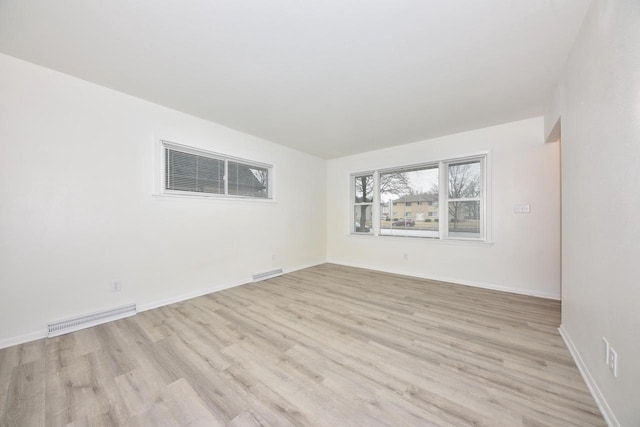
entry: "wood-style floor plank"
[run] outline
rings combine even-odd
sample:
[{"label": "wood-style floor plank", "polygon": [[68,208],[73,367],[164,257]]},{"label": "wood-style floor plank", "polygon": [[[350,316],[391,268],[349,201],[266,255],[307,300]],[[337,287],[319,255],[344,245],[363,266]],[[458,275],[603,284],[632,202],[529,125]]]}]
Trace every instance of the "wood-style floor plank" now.
[{"label": "wood-style floor plank", "polygon": [[330,426],[605,426],[604,422],[557,330],[560,320],[560,302],[335,265],[325,264],[254,284],[245,285],[143,313],[133,317],[62,336],[0,350],[0,426]]}]

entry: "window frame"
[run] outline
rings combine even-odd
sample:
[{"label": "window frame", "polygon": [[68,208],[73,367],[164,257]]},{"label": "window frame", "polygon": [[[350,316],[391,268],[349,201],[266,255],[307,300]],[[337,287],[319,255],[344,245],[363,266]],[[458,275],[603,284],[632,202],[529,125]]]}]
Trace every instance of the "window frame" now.
[{"label": "window frame", "polygon": [[[492,244],[491,239],[491,174],[490,152],[484,151],[461,156],[414,164],[378,169],[372,171],[354,172],[349,174],[350,196],[350,220],[351,224],[349,228],[351,235],[364,235],[385,238],[409,238],[442,242],[480,244]],[[409,236],[382,234],[381,230],[380,221],[382,210],[380,206],[380,174],[427,168],[438,166],[439,180],[438,215],[430,218],[437,218],[439,222],[439,236]],[[480,165],[480,221],[480,237],[449,236],[449,189],[448,180],[449,166],[479,159]],[[364,175],[373,175],[374,187],[372,210],[372,226],[370,232],[355,232],[354,208],[355,204],[355,178]],[[388,214],[393,218],[393,211]]]},{"label": "window frame", "polygon": [[[374,171],[377,178],[377,182],[374,193],[374,197],[377,197],[379,201],[380,199],[379,183],[381,182],[380,175],[389,174],[400,172],[411,172],[419,170],[426,170],[440,168],[440,163],[437,161],[432,161],[418,164],[405,165],[397,167],[385,168]],[[403,202],[402,211],[392,212],[391,220],[398,219],[407,220],[407,214],[408,212],[410,216],[413,212],[413,202]],[[375,225],[376,226],[374,234],[377,236],[386,237],[413,237],[431,239],[439,239],[439,236],[403,236],[386,233],[382,233],[379,220]],[[398,207],[402,204],[393,204],[394,207]],[[406,208],[411,208],[409,213]],[[392,214],[397,213],[397,215]]]},{"label": "window frame", "polygon": [[[156,171],[155,195],[194,198],[235,200],[263,202],[275,202],[274,165],[228,155],[173,142],[168,140],[159,138],[156,145],[156,157],[158,165]],[[224,193],[211,193],[170,189],[166,188],[167,170],[167,149],[217,160],[223,161],[224,169],[223,179],[224,183]],[[229,169],[229,162],[234,162],[245,166],[258,168],[267,170],[267,197],[260,197],[237,195],[229,195],[229,181],[228,177]]]},{"label": "window frame", "polygon": [[[376,202],[377,193],[376,189],[378,181],[373,171],[369,171],[367,172],[360,172],[351,176],[350,185],[350,197],[351,205],[350,226],[349,228],[351,233],[355,235],[373,235],[376,221],[374,215],[374,206]],[[364,176],[371,176],[373,183],[373,195],[371,202],[356,202],[356,179]],[[368,232],[357,231],[355,227],[355,208],[358,206],[371,206],[372,224]],[[366,225],[366,217],[365,219],[365,227]]]},{"label": "window frame", "polygon": [[[487,191],[487,174],[486,169],[488,154],[481,156],[469,156],[442,161],[441,164],[445,167],[440,176],[441,180],[444,180],[444,192],[442,181],[439,186],[441,191],[440,198],[440,235],[447,240],[472,241],[470,242],[478,241],[483,242],[488,241],[486,236],[488,220],[487,219],[486,197]],[[449,199],[449,167],[476,160],[479,160],[480,166],[480,196],[476,198],[469,198]],[[449,217],[449,202],[474,201],[478,199],[480,203],[479,237],[473,237],[449,236],[449,228],[450,224]]]}]

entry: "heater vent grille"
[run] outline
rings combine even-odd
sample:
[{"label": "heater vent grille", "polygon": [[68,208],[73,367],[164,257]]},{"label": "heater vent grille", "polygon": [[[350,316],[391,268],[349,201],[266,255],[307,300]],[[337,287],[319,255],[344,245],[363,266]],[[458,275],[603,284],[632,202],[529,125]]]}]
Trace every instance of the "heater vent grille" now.
[{"label": "heater vent grille", "polygon": [[51,323],[48,326],[48,336],[49,338],[98,325],[111,321],[120,319],[134,315],[138,312],[135,304],[125,306],[85,315],[57,322]]},{"label": "heater vent grille", "polygon": [[277,269],[271,271],[255,274],[253,276],[253,282],[256,282],[264,280],[275,277],[280,276],[284,273],[282,269]]}]

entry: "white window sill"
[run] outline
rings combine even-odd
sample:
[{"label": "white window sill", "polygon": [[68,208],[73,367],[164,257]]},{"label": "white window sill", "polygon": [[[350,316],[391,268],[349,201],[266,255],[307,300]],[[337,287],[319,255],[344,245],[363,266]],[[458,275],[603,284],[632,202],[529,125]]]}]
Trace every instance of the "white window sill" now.
[{"label": "white window sill", "polygon": [[385,235],[363,234],[355,233],[345,234],[345,238],[368,239],[395,240],[417,241],[426,242],[429,244],[437,244],[479,247],[492,247],[496,242],[490,241],[471,240],[459,239],[444,239],[428,237],[395,236]]},{"label": "white window sill", "polygon": [[197,194],[184,194],[162,193],[153,193],[152,197],[159,200],[164,199],[183,199],[198,200],[221,201],[236,202],[259,203],[273,204],[277,202],[274,198],[268,199],[230,196]]}]

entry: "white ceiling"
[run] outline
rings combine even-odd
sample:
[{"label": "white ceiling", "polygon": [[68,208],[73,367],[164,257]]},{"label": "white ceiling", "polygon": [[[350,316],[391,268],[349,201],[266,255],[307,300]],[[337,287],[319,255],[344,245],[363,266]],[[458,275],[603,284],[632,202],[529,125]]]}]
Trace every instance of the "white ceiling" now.
[{"label": "white ceiling", "polygon": [[588,0],[337,0],[308,1],[292,0],[55,0],[0,0],[0,51],[4,53],[322,157],[331,158],[497,124],[543,114],[589,4]]}]

